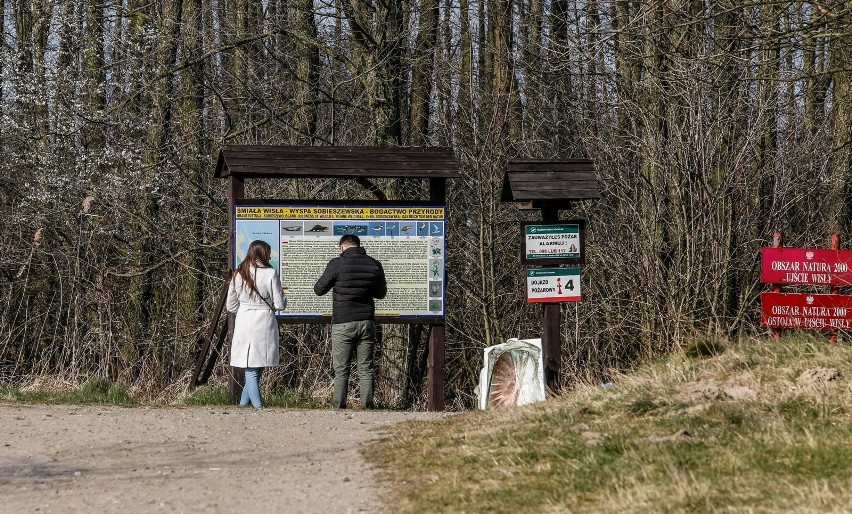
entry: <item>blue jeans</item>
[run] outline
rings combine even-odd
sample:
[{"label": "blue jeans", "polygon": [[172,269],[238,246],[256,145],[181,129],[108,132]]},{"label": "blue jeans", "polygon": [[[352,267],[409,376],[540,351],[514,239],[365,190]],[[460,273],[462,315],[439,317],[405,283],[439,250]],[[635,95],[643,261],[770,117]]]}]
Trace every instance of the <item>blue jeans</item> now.
[{"label": "blue jeans", "polygon": [[243,388],[240,402],[240,406],[245,406],[251,403],[254,408],[262,408],[262,401],[259,386],[259,382],[262,376],[263,368],[245,368],[245,384]]}]

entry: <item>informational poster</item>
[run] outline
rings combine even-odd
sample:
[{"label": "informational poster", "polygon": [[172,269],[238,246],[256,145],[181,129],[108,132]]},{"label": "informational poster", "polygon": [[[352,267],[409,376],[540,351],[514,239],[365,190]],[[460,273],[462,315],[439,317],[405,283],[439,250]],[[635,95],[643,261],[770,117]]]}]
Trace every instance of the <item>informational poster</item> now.
[{"label": "informational poster", "polygon": [[445,207],[347,206],[291,205],[287,206],[239,205],[236,209],[236,262],[242,262],[251,241],[259,239],[268,242],[273,249],[272,263],[279,271],[288,305],[282,316],[331,316],[332,292],[320,297],[315,295],[313,287],[330,260],[339,255],[338,243],[341,235],[356,234],[368,254],[382,263],[388,283],[387,297],[376,301],[376,316],[443,316],[445,296]]}]

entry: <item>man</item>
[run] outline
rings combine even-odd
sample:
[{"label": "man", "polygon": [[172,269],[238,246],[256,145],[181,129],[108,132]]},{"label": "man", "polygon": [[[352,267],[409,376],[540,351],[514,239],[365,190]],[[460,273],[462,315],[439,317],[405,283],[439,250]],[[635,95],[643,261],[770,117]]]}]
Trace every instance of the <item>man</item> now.
[{"label": "man", "polygon": [[357,371],[359,376],[361,405],[365,409],[373,407],[374,374],[374,347],[376,335],[374,320],[375,307],[374,300],[384,298],[387,291],[386,278],[381,264],[367,254],[360,246],[360,239],[355,234],[345,234],[339,241],[340,256],[331,259],[322,275],[314,286],[315,293],[321,296],[333,289],[332,333],[332,360],[334,371],[334,388],[332,402],[333,408],[345,408],[350,370],[353,351],[357,356]]}]

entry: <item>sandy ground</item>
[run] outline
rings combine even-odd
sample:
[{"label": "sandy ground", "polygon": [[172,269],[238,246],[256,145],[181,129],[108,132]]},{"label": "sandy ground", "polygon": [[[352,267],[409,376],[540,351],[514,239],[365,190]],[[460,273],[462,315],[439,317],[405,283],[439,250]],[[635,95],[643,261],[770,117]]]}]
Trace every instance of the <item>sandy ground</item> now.
[{"label": "sandy ground", "polygon": [[341,513],[382,511],[373,474],[358,452],[361,444],[381,436],[380,428],[405,420],[440,418],[440,413],[311,410],[305,411],[268,409],[261,411],[233,407],[131,408],[90,406],[0,404],[0,512],[232,512]]}]

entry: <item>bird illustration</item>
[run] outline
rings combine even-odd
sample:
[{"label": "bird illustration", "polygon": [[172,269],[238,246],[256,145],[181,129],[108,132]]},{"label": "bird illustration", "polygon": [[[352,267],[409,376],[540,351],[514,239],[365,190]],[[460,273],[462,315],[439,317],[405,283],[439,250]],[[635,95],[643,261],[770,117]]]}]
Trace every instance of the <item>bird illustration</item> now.
[{"label": "bird illustration", "polygon": [[433,225],[433,233],[437,234],[440,233],[440,229],[439,229],[438,225]]},{"label": "bird illustration", "polygon": [[421,223],[418,228],[418,232],[423,232],[426,226],[426,223]]},{"label": "bird illustration", "polygon": [[373,231],[377,232],[381,232],[382,230],[382,226],[374,226],[373,229]]}]

